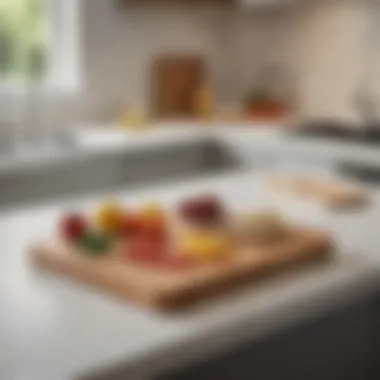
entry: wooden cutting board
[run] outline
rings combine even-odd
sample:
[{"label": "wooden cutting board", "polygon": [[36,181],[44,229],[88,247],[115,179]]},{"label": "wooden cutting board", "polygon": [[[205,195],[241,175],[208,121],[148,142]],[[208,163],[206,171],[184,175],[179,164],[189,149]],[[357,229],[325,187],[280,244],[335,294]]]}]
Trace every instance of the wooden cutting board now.
[{"label": "wooden cutting board", "polygon": [[170,270],[131,261],[116,255],[112,255],[105,258],[97,259],[86,257],[59,242],[45,243],[38,245],[32,249],[32,259],[36,265],[58,275],[67,277],[84,284],[92,286],[111,295],[116,296],[155,308],[165,310],[170,310],[187,305],[192,301],[211,295],[217,292],[226,291],[242,282],[251,281],[267,277],[294,265],[326,259],[329,255],[332,244],[329,236],[324,232],[306,229],[292,229],[284,239],[264,245],[240,247],[229,259],[178,270]]},{"label": "wooden cutting board", "polygon": [[204,83],[205,77],[205,64],[202,58],[195,56],[178,56],[173,55],[158,57],[153,63],[151,76],[152,80],[152,107],[154,115],[159,118],[187,118],[195,117],[194,100],[195,91],[199,89]]},{"label": "wooden cutting board", "polygon": [[328,207],[343,209],[348,209],[354,207],[359,207],[368,204],[369,198],[365,191],[358,187],[347,183],[319,178],[311,178],[303,176],[279,176],[269,178],[267,183],[270,188],[277,192],[287,193],[298,197],[307,199],[318,202]]}]

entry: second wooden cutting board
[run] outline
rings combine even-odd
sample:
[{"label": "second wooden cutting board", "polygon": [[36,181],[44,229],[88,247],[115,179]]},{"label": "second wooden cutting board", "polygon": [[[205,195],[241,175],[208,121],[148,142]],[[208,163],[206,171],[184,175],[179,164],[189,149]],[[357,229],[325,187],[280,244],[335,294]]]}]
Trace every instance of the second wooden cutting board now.
[{"label": "second wooden cutting board", "polygon": [[302,198],[318,202],[328,207],[343,209],[349,209],[353,207],[360,207],[368,204],[369,199],[367,193],[359,187],[342,181],[330,180],[319,178],[313,178],[306,176],[275,176],[270,178],[267,183],[270,188],[277,192],[282,192]]},{"label": "second wooden cutting board", "polygon": [[194,102],[194,94],[203,84],[205,80],[205,62],[201,57],[193,56],[170,55],[156,58],[152,66],[152,109],[155,117],[162,118],[171,118],[175,117],[182,118],[195,117]]}]

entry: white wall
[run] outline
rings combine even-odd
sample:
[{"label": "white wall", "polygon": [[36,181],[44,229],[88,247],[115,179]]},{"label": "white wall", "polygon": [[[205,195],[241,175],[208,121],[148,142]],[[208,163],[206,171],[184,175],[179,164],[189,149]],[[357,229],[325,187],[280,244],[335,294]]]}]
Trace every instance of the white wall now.
[{"label": "white wall", "polygon": [[[149,71],[154,57],[163,51],[197,53],[203,55],[209,64],[212,84],[219,102],[229,102],[240,100],[256,79],[258,69],[262,63],[275,62],[293,70],[290,75],[296,74],[295,80],[302,116],[339,116],[351,119],[355,117],[350,98],[363,69],[363,50],[368,13],[361,0],[311,0],[305,6],[283,7],[275,10],[250,13],[241,10],[233,13],[210,8],[188,7],[145,8],[141,7],[118,9],[117,1],[105,0],[82,0],[81,25],[81,50],[83,82],[83,91],[74,98],[61,100],[51,106],[52,112],[47,117],[57,124],[78,119],[90,121],[112,120],[124,106],[145,107],[149,104]],[[380,94],[380,75],[379,54],[371,56],[374,68],[378,71],[376,85]],[[37,111],[26,116],[29,124],[39,124],[43,118]],[[373,30],[374,35],[380,30]]]},{"label": "white wall", "polygon": [[299,16],[297,22],[297,64],[300,76],[300,84],[302,88],[301,109],[304,116],[312,116],[342,117],[348,120],[355,120],[356,116],[355,107],[353,103],[353,97],[358,85],[363,80],[363,70],[367,70],[366,62],[369,58],[366,40],[367,36],[368,16],[364,3],[348,0],[324,2],[320,5],[314,4],[303,11]]},{"label": "white wall", "polygon": [[363,62],[367,61],[364,50],[368,18],[367,7],[360,0],[322,0],[309,2],[304,6],[283,7],[276,11],[261,11],[257,13],[249,13],[242,11],[227,13],[189,8],[173,7],[152,9],[139,7],[125,10],[118,9],[114,2],[101,0],[85,0],[83,42],[87,91],[84,116],[95,119],[110,117],[125,104],[144,106],[149,102],[149,70],[153,57],[164,50],[202,53],[210,64],[211,80],[216,92],[217,99],[223,102],[233,101],[241,98],[254,82],[261,63],[272,62],[279,63],[288,69],[298,91],[298,99],[302,116],[339,116],[352,120],[356,115],[352,106],[352,95],[364,69]]},{"label": "white wall", "polygon": [[117,2],[101,0],[86,0],[84,12],[84,38],[82,42],[84,51],[84,65],[86,96],[86,115],[92,118],[105,118],[115,114],[125,105],[130,105],[138,107],[145,107],[149,101],[150,79],[150,68],[155,57],[164,51],[173,52],[196,53],[204,56],[210,66],[211,80],[217,87],[219,78],[223,75],[223,64],[219,58],[220,49],[214,32],[217,30],[219,18],[223,16],[218,14],[212,9],[199,10],[192,7],[183,8],[179,7],[153,8],[140,7],[123,9],[117,7]]},{"label": "white wall", "polygon": [[112,1],[96,0],[83,0],[85,5],[83,10],[84,20],[82,45],[83,49],[86,96],[86,106],[85,117],[94,119],[111,117],[124,105],[147,106],[149,102],[149,69],[155,55],[160,54],[164,51],[174,52],[197,53],[204,56],[209,66],[211,81],[217,101],[223,103],[234,102],[241,99],[254,83],[257,71],[261,63],[269,62],[273,59],[279,60],[282,53],[276,32],[282,25],[284,17],[283,12],[274,17],[272,12],[257,15],[245,10],[233,11],[216,7],[205,8],[186,6],[174,6],[152,8],[139,6],[120,9]]},{"label": "white wall", "polygon": [[20,98],[6,95],[7,99],[0,98],[0,121],[11,119],[21,123],[22,128],[32,130],[36,126],[46,125],[50,122],[56,126],[77,121],[105,121],[115,120],[117,115],[126,106],[146,108],[149,103],[150,81],[150,70],[154,57],[165,52],[195,53],[204,57],[209,67],[211,84],[223,98],[223,88],[228,67],[220,55],[226,47],[220,43],[219,33],[227,33],[225,25],[226,15],[220,8],[207,7],[179,6],[155,7],[149,6],[123,7],[115,0],[78,0],[80,7],[79,25],[81,73],[82,77],[80,91],[75,95],[69,94],[50,96],[48,100],[37,97],[32,93],[26,102],[24,97]]},{"label": "white wall", "polygon": [[[244,66],[247,70],[236,69],[236,75],[240,74],[239,82],[242,88],[244,83],[250,82],[254,74],[248,69],[257,66],[260,61],[275,62],[286,69],[290,79],[294,80],[295,86],[292,90],[297,92],[297,100],[300,106],[300,116],[307,117],[319,116],[332,117],[336,116],[350,120],[356,119],[356,114],[352,103],[352,96],[357,85],[362,79],[364,70],[368,71],[368,61],[377,59],[372,55],[368,54],[368,49],[375,49],[366,43],[368,36],[367,32],[368,24],[368,9],[364,1],[344,0],[314,0],[309,2],[279,9],[278,11],[259,13],[251,18],[250,23],[241,28],[239,36],[236,40],[240,41],[238,56],[244,57]],[[254,50],[258,45],[256,36],[257,32],[261,41],[261,46],[256,55]],[[256,37],[251,40],[252,34]],[[380,85],[380,75],[378,81]]]}]

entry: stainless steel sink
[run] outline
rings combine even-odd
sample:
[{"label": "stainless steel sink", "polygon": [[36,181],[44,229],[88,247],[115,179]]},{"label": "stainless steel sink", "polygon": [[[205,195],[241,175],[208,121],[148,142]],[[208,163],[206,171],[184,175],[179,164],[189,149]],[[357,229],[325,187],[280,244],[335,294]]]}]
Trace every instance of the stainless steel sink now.
[{"label": "stainless steel sink", "polygon": [[[72,194],[82,194],[99,190],[148,184],[158,180],[181,178],[208,173],[212,174],[221,170],[239,167],[240,162],[215,140],[193,141],[173,145],[153,146],[141,149],[107,152],[95,155],[79,152],[80,147],[71,144],[71,140],[61,139],[59,143],[63,153],[68,158],[72,157],[76,159],[57,159],[57,151],[53,163],[32,165],[24,170],[10,170],[0,171],[0,207],[4,207],[68,196]],[[41,162],[49,160],[49,156],[42,158]],[[68,148],[66,144],[70,144]]]}]

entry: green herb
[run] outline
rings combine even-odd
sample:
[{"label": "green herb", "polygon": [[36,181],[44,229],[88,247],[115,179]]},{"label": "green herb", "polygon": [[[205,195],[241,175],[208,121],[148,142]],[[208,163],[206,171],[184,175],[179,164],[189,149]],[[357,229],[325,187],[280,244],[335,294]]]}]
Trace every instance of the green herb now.
[{"label": "green herb", "polygon": [[109,236],[102,234],[94,232],[86,232],[79,240],[79,245],[83,248],[87,254],[97,256],[101,256],[110,253],[111,249],[113,245],[113,238]]}]

